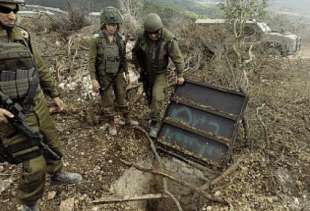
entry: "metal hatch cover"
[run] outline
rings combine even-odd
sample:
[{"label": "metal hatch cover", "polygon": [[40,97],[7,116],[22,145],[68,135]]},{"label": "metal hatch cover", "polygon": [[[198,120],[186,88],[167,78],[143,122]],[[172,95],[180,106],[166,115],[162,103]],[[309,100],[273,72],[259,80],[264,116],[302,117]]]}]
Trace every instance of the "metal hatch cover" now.
[{"label": "metal hatch cover", "polygon": [[187,80],[182,86],[177,86],[174,93],[171,98],[163,119],[160,130],[157,137],[157,144],[160,149],[170,154],[175,155],[180,158],[193,161],[205,165],[220,166],[231,158],[232,145],[235,140],[238,129],[238,123],[243,115],[248,99],[243,93],[214,87],[206,84]]}]

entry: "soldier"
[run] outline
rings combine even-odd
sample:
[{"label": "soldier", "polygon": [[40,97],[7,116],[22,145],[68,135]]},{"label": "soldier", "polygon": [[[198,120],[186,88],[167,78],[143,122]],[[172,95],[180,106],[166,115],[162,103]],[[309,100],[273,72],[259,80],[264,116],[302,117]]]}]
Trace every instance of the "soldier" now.
[{"label": "soldier", "polygon": [[[30,128],[35,132],[39,132],[43,137],[44,143],[61,158],[62,154],[60,148],[59,140],[54,122],[51,119],[45,98],[43,92],[52,98],[59,110],[64,110],[64,105],[56,88],[55,82],[52,77],[38,52],[31,46],[30,37],[27,31],[15,25],[20,5],[24,4],[24,0],[0,0],[0,90],[1,96],[5,96],[20,104],[22,110],[25,115],[25,121]],[[27,211],[35,211],[39,210],[38,201],[42,196],[44,190],[46,173],[51,174],[51,180],[64,183],[76,183],[80,182],[82,178],[80,174],[66,172],[62,170],[62,159],[53,159],[42,152],[38,153],[38,146],[26,148],[33,141],[28,138],[20,131],[14,128],[11,120],[15,116],[3,107],[5,101],[0,101],[0,140],[1,146],[7,143],[7,149],[17,154],[22,161],[22,171],[17,193],[17,197],[22,205],[22,210]]]},{"label": "soldier", "polygon": [[184,62],[175,36],[164,27],[160,17],[156,13],[151,13],[146,16],[144,23],[144,32],[139,34],[132,52],[134,64],[140,73],[140,78],[143,82],[144,88],[151,110],[151,125],[149,135],[156,138],[160,125],[161,112],[168,83],[167,80],[168,70],[167,65],[168,67],[169,57],[173,62],[175,64],[177,77],[176,83],[181,86],[184,82],[183,74],[184,66]]},{"label": "soldier", "polygon": [[119,32],[120,26],[123,20],[119,10],[113,7],[105,7],[100,16],[101,29],[100,33],[95,35],[91,41],[89,55],[89,70],[92,81],[93,91],[98,93],[99,91],[101,96],[102,112],[109,121],[109,131],[110,135],[116,135],[117,133],[114,117],[115,113],[115,108],[113,96],[113,92],[115,95],[116,103],[116,107],[121,111],[127,125],[138,125],[138,122],[129,118],[128,104],[126,100],[126,80],[124,74],[125,73],[128,79],[128,73],[126,57],[126,44],[123,37]]}]

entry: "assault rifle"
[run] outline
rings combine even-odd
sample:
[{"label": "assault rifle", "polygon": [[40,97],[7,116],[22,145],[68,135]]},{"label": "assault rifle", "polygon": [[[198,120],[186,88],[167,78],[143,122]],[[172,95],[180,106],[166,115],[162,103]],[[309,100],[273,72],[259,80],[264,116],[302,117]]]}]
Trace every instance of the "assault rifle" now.
[{"label": "assault rifle", "polygon": [[25,122],[25,115],[23,111],[23,109],[21,105],[15,102],[14,102],[8,97],[0,91],[0,107],[5,109],[12,113],[15,116],[12,118],[8,118],[9,121],[12,126],[19,132],[29,139],[33,144],[38,146],[41,150],[45,156],[53,160],[60,160],[61,156],[59,155],[51,149],[48,145],[43,142],[43,136],[38,132],[34,132]]}]

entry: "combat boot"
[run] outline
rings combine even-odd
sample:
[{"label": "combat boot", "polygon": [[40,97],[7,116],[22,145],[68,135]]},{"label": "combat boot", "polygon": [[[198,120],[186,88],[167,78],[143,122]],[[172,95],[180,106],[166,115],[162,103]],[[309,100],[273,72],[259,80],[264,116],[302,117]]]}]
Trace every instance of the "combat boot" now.
[{"label": "combat boot", "polygon": [[128,118],[130,119],[125,119],[125,125],[134,126],[138,126],[139,124],[139,122],[135,120]]},{"label": "combat boot", "polygon": [[82,176],[78,173],[73,173],[62,171],[51,176],[51,180],[54,182],[62,184],[79,184],[82,180]]},{"label": "combat boot", "polygon": [[139,124],[139,122],[131,118],[130,118],[129,114],[125,114],[123,115],[124,119],[124,124],[128,126],[138,126]]},{"label": "combat boot", "polygon": [[151,121],[150,127],[149,136],[153,138],[156,138],[160,128],[160,123],[156,121]]},{"label": "combat boot", "polygon": [[21,211],[40,211],[38,204],[38,203],[33,204],[35,205],[27,205],[23,204],[21,207]]}]

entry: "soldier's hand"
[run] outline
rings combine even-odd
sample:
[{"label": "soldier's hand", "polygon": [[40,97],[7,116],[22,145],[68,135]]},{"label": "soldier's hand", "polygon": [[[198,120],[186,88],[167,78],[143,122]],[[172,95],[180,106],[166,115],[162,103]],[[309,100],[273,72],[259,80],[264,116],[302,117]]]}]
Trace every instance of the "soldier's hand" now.
[{"label": "soldier's hand", "polygon": [[177,82],[176,80],[177,85],[182,85],[183,84],[185,80],[184,77],[177,77]]},{"label": "soldier's hand", "polygon": [[92,80],[92,87],[94,92],[97,93],[99,92],[100,86],[99,82],[96,80]]},{"label": "soldier's hand", "polygon": [[66,106],[64,102],[58,97],[54,97],[56,98],[53,98],[53,100],[55,104],[54,112],[60,112],[64,111],[64,110]]},{"label": "soldier's hand", "polygon": [[14,116],[12,113],[4,109],[0,108],[0,124],[3,123],[8,123],[8,118],[13,118]]}]

